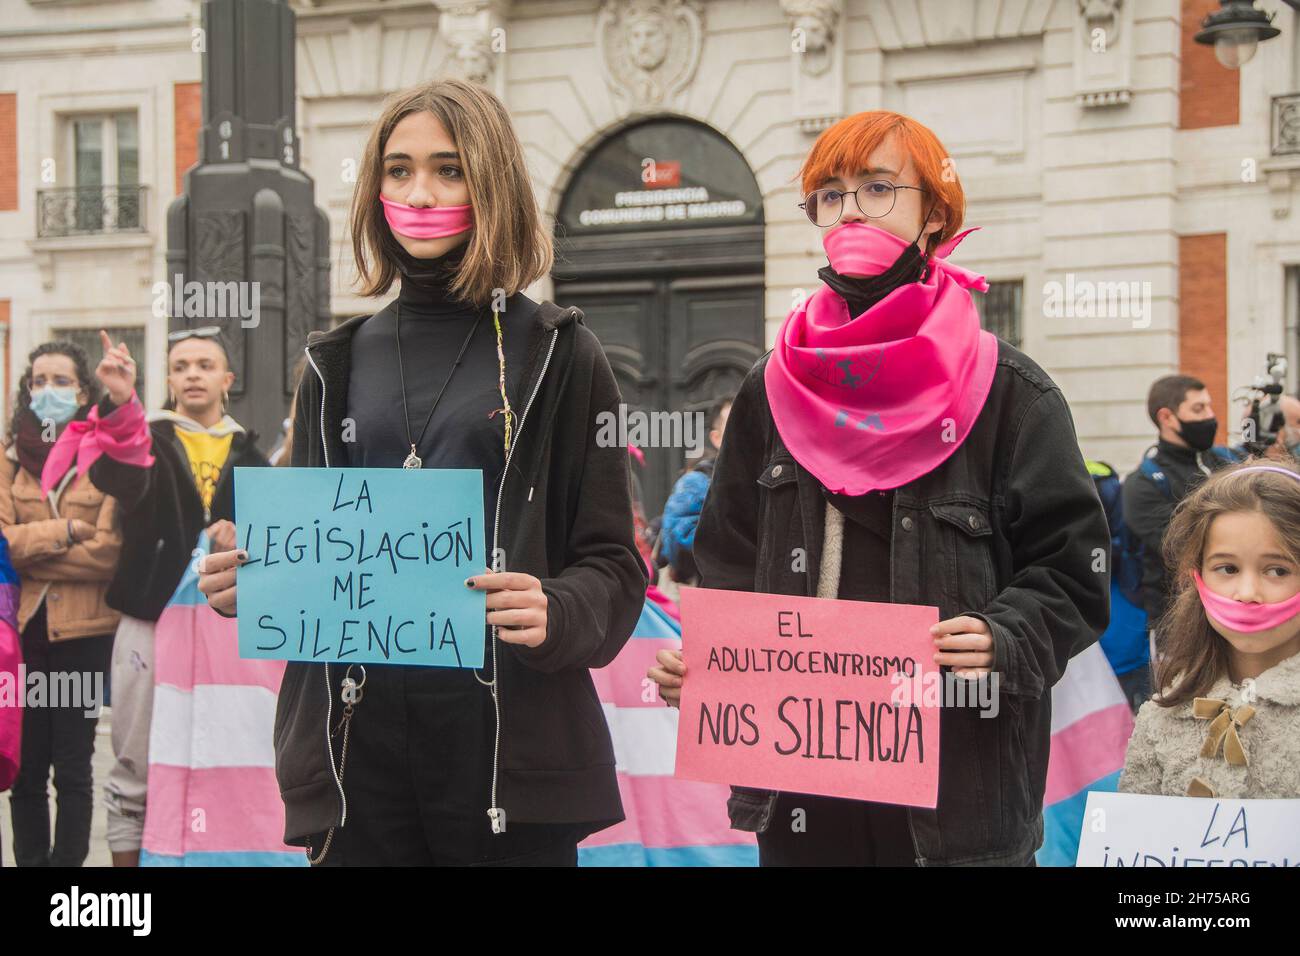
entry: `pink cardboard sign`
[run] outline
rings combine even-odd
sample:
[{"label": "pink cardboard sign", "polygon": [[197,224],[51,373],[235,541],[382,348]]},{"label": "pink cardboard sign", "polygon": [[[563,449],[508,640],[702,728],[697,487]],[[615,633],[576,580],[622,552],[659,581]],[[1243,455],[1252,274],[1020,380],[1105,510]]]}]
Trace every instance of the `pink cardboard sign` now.
[{"label": "pink cardboard sign", "polygon": [[936,806],[939,768],[939,705],[932,697],[908,692],[938,670],[930,627],[938,621],[938,608],[683,587],[681,594],[684,660],[688,669],[682,688],[675,775],[687,779],[931,808]]}]

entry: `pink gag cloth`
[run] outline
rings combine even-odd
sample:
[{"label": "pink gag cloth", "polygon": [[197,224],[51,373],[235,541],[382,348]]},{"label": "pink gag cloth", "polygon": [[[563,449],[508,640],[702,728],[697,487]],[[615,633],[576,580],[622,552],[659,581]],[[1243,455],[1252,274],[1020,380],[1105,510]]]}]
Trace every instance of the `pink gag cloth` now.
[{"label": "pink gag cloth", "polygon": [[[988,290],[984,277],[944,261],[971,230],[965,231],[935,251],[925,280],[902,285],[859,316],[850,316],[844,299],[824,285],[788,314],[764,373],[769,403],[778,432],[794,458],[831,492],[853,495],[898,488],[936,469],[964,442],[983,406],[996,372],[998,345],[995,337],[982,329],[969,289]],[[863,223],[847,223],[828,232],[824,242],[836,271],[852,274],[854,263],[896,258],[909,244]]]},{"label": "pink gag cloth", "polygon": [[133,391],[130,401],[100,419],[98,405],[94,406],[85,420],[76,420],[69,422],[49,453],[41,475],[41,488],[44,495],[57,485],[75,460],[79,474],[86,474],[95,460],[105,453],[115,460],[142,467],[150,467],[155,460],[150,452],[151,439],[143,406]]},{"label": "pink gag cloth", "polygon": [[417,208],[379,196],[385,216],[391,230],[396,233],[418,239],[444,238],[467,231],[473,226],[473,210],[471,204],[454,206]]}]

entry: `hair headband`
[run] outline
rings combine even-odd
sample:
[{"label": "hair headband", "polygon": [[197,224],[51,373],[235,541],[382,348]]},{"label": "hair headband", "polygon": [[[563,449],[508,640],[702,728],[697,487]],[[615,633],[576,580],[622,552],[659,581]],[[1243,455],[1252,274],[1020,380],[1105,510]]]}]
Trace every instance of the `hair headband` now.
[{"label": "hair headband", "polygon": [[1233,472],[1233,474],[1240,474],[1250,472],[1268,471],[1282,474],[1300,482],[1300,473],[1281,467],[1270,465],[1251,465]]}]

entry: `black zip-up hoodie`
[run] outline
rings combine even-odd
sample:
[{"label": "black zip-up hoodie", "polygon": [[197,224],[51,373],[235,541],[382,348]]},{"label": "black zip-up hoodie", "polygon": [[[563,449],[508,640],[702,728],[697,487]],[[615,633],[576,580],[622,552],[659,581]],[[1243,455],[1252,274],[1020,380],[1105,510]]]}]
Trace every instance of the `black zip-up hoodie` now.
[{"label": "black zip-up hoodie", "polygon": [[[610,663],[630,636],[643,606],[647,577],[634,542],[627,450],[597,444],[599,413],[616,413],[622,397],[596,336],[582,323],[580,311],[542,302],[536,312],[521,380],[522,408],[494,508],[493,546],[503,549],[504,569],[538,576],[548,600],[547,640],[534,649],[493,640],[498,726],[491,806],[508,823],[583,823],[599,829],[623,820],[610,737],[589,670]],[[341,710],[341,669],[324,663],[289,662],[281,685],[274,730],[277,777],[286,809],[286,842],[301,846],[312,835],[346,823],[346,788],[337,771],[341,738],[329,737]],[[361,315],[325,333],[311,333],[306,349],[309,364],[297,395],[292,465],[344,467],[343,420],[346,415],[352,335],[367,317]]]},{"label": "black zip-up hoodie", "polygon": [[[175,435],[175,424],[165,419],[149,423],[154,464],[147,468],[120,462],[104,454],[90,467],[89,478],[97,488],[119,501],[123,541],[118,567],[106,593],[106,603],[113,609],[142,620],[156,622],[180,582],[202,530],[219,519],[234,520],[234,468],[268,465],[267,458],[257,449],[255,432],[236,432],[206,515],[185,449]],[[100,415],[110,414],[116,407],[106,395],[101,401]]]}]

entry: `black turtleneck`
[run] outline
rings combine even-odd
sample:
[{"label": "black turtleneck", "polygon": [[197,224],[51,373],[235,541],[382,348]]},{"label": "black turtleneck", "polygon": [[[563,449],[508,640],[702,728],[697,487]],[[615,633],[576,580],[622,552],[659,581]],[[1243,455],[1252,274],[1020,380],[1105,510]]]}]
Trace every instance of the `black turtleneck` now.
[{"label": "black turtleneck", "polygon": [[[466,249],[463,245],[437,260],[414,259],[401,250],[397,256],[403,278],[398,298],[364,322],[353,336],[347,414],[355,424],[354,440],[347,444],[350,467],[401,467],[410,450],[403,418],[402,388],[396,340],[398,307],[411,441],[416,441],[467,334],[481,312],[482,318],[416,450],[426,468],[481,468],[484,480],[484,540],[490,548],[496,489],[504,464],[504,421],[501,412],[490,418],[490,412],[502,406],[498,385],[499,371],[491,308],[480,309],[451,297],[448,284]],[[519,387],[529,334],[538,305],[520,293],[507,299],[502,319],[507,391],[515,417],[515,430],[523,410]]]},{"label": "black turtleneck", "polygon": [[[417,437],[466,337],[481,311],[483,316],[416,450],[426,468],[482,469],[484,484],[483,545],[491,549],[497,486],[505,461],[503,415],[488,416],[501,405],[496,339],[490,306],[479,309],[451,297],[447,286],[464,253],[463,245],[437,260],[420,260],[395,250],[403,281],[397,299],[362,323],[353,336],[346,413],[355,423],[355,440],[347,444],[349,466],[401,467],[410,450],[403,421],[402,390],[395,336],[398,306],[411,437]],[[495,719],[491,696],[470,668],[371,666],[349,765],[349,799],[360,801],[379,822],[372,832],[407,840],[409,833],[427,834],[430,845],[457,858],[490,859],[487,841],[510,839],[513,856],[582,838],[589,831],[573,824],[519,824],[510,820],[506,836],[490,835],[484,809],[491,797]],[[520,293],[506,299],[502,320],[507,394],[516,417],[522,416],[521,377],[538,304]],[[491,565],[489,549],[479,572]]]}]

